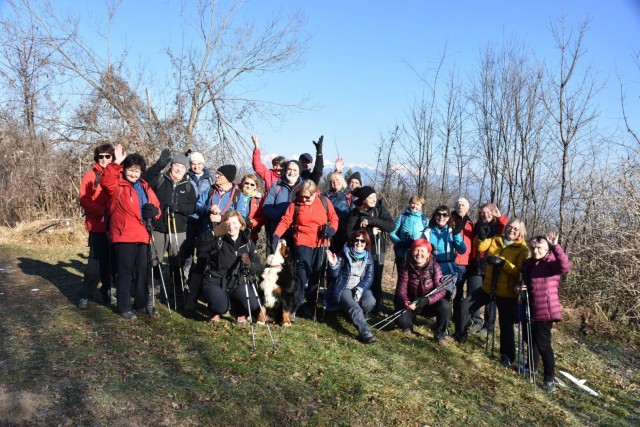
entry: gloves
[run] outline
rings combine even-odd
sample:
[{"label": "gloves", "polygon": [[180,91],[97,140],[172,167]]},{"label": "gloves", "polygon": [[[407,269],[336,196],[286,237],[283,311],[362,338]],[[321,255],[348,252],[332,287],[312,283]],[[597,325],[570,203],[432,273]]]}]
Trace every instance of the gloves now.
[{"label": "gloves", "polygon": [[163,169],[168,165],[171,160],[172,156],[170,149],[166,148],[164,149],[163,149],[157,162],[159,166]]},{"label": "gloves", "polygon": [[363,293],[361,289],[357,288],[355,290],[354,299],[355,301],[359,301],[361,298]]},{"label": "gloves", "polygon": [[332,237],[336,234],[336,230],[332,227],[325,227],[323,231],[323,235],[328,238]]},{"label": "gloves", "polygon": [[492,256],[488,256],[486,260],[488,264],[500,267],[504,265],[505,264],[505,260],[504,259],[500,257],[495,255],[490,255]]},{"label": "gloves", "polygon": [[488,222],[486,221],[479,221],[476,225],[475,229],[475,233],[479,240],[483,240],[489,237],[491,232],[491,228]]},{"label": "gloves", "polygon": [[246,253],[241,254],[241,258],[240,273],[244,275],[248,275],[250,270],[251,262],[249,255]]},{"label": "gloves", "polygon": [[147,203],[142,206],[141,210],[143,219],[151,219],[157,216],[158,212],[159,212],[157,208],[152,204],[151,203]]},{"label": "gloves", "polygon": [[272,237],[271,242],[271,246],[272,252],[275,252],[277,248],[277,245],[280,239],[280,236],[275,234]]},{"label": "gloves", "polygon": [[322,135],[316,143],[316,141],[312,141],[314,145],[316,148],[316,153],[322,153],[323,137]]},{"label": "gloves", "polygon": [[453,221],[452,234],[458,234],[462,232],[464,228],[464,223],[463,219],[457,211],[453,211],[452,214]]},{"label": "gloves", "polygon": [[169,214],[173,214],[177,212],[178,211],[178,207],[176,204],[172,203],[166,205],[166,208]]}]

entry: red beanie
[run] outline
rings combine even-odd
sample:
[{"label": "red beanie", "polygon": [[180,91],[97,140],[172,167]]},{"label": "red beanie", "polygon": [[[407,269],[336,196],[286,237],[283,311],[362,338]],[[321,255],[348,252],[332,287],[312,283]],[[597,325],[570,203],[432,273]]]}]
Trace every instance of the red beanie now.
[{"label": "red beanie", "polygon": [[424,238],[421,238],[414,241],[411,246],[411,250],[413,250],[420,247],[425,247],[429,255],[432,251],[432,244]]}]

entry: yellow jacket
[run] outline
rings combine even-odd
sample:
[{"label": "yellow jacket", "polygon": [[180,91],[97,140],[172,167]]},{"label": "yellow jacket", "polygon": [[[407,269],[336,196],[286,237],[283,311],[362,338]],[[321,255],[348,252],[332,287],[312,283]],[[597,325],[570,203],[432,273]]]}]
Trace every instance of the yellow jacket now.
[{"label": "yellow jacket", "polygon": [[[508,298],[517,298],[517,294],[513,290],[519,278],[520,270],[524,261],[529,257],[529,250],[524,240],[520,239],[508,246],[504,244],[502,235],[482,240],[477,240],[477,249],[481,252],[487,251],[485,256],[496,255],[505,260],[505,264],[501,267],[496,289],[496,296]],[[491,293],[492,282],[494,266],[488,266],[483,284],[483,290],[487,293]]]}]

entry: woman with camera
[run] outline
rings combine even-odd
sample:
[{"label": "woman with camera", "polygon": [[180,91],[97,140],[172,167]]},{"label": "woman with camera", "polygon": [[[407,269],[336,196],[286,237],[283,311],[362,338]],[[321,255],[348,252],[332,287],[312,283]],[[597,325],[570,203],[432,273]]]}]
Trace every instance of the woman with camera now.
[{"label": "woman with camera", "polygon": [[211,316],[210,322],[217,324],[220,320],[220,316],[229,310],[239,324],[246,323],[249,312],[256,314],[259,308],[258,297],[254,291],[254,287],[250,285],[253,276],[260,274],[261,270],[261,263],[254,244],[245,231],[246,227],[246,221],[238,211],[229,211],[222,218],[220,223],[211,231],[201,236],[197,246],[199,257],[196,269],[190,283],[191,294],[187,303],[187,308],[193,308],[198,296],[206,302]]}]

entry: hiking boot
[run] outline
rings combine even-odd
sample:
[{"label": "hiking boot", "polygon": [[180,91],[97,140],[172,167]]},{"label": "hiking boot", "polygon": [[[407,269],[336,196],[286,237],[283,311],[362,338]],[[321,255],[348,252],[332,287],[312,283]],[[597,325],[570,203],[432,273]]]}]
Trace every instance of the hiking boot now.
[{"label": "hiking boot", "polygon": [[550,393],[554,392],[556,388],[555,383],[554,381],[544,381],[541,386],[542,390],[543,390],[546,392]]},{"label": "hiking boot", "polygon": [[122,313],[121,316],[126,320],[133,320],[137,319],[137,317],[135,313],[131,311],[127,311],[129,312]]},{"label": "hiking boot", "polygon": [[458,333],[454,333],[452,336],[453,339],[460,344],[465,344],[467,341],[467,334],[465,333],[460,334]]},{"label": "hiking boot", "polygon": [[489,328],[486,325],[481,328],[480,333],[484,334],[488,336],[491,333],[493,333],[493,328]]},{"label": "hiking boot", "polygon": [[371,330],[367,331],[365,331],[359,338],[362,343],[366,344],[370,344],[376,342],[377,340]]},{"label": "hiking boot", "polygon": [[501,365],[505,367],[506,368],[510,368],[512,363],[510,359],[505,355],[501,355],[501,357],[500,361]]},{"label": "hiking boot", "polygon": [[216,324],[220,323],[220,316],[221,315],[217,314],[213,316],[212,316],[208,323],[212,324]]},{"label": "hiking boot", "polygon": [[84,310],[86,310],[88,307],[88,299],[84,298],[81,298],[78,304],[78,308]]},{"label": "hiking boot", "polygon": [[443,337],[436,337],[435,340],[438,346],[445,347],[446,345],[446,339]]},{"label": "hiking boot", "polygon": [[474,323],[469,327],[468,332],[471,333],[476,333],[480,332],[483,328],[483,327],[482,323]]},{"label": "hiking boot", "polygon": [[247,319],[246,316],[238,316],[236,319],[236,323],[240,325],[241,324],[245,324],[247,323]]},{"label": "hiking boot", "polygon": [[108,291],[109,301],[111,306],[117,306],[117,302],[116,291],[114,288],[112,288]]},{"label": "hiking boot", "polygon": [[410,337],[411,336],[413,332],[411,328],[407,328],[403,329],[403,334],[408,337]]},{"label": "hiking boot", "polygon": [[153,316],[157,314],[157,312],[154,306],[147,306],[147,307],[135,310],[135,313],[140,314],[149,315]]}]

